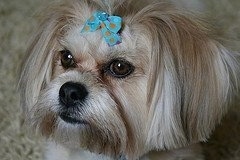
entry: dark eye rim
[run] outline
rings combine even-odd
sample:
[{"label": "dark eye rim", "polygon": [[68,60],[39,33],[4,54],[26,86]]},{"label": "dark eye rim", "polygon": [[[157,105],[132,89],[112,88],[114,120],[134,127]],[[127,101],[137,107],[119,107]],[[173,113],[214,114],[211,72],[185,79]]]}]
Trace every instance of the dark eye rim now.
[{"label": "dark eye rim", "polygon": [[[116,78],[122,79],[127,77],[133,73],[135,69],[135,67],[128,61],[122,58],[116,58],[118,59],[114,59],[107,63],[106,67],[104,68],[104,72],[113,77]],[[112,65],[116,62],[122,62],[129,67],[128,72],[122,75],[115,74],[110,68],[111,68],[111,64]]]},{"label": "dark eye rim", "polygon": [[[75,68],[76,67],[76,63],[72,54],[70,50],[66,49],[64,49],[60,51],[61,59],[61,65],[64,66],[62,67],[66,69],[71,68]],[[63,60],[64,53],[65,54],[67,54],[71,56],[72,57],[68,63],[65,63]]]}]

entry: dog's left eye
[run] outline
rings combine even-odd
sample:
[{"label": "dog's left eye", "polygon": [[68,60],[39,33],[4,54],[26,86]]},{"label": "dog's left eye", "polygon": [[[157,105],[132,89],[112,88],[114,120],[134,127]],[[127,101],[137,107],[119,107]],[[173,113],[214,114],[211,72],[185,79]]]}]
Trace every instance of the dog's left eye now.
[{"label": "dog's left eye", "polygon": [[117,60],[113,60],[108,66],[107,69],[107,73],[116,78],[124,78],[130,75],[134,70],[134,66],[129,62],[125,60],[119,59],[115,59]]},{"label": "dog's left eye", "polygon": [[74,62],[74,58],[69,50],[62,50],[61,52],[60,50],[61,56],[61,62],[62,66],[66,69],[70,68],[74,68],[76,65],[75,60]]}]

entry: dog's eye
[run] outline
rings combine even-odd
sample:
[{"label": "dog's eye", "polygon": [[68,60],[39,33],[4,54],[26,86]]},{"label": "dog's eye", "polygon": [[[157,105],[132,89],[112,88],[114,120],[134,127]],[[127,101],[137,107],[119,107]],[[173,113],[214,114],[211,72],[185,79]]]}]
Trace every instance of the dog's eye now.
[{"label": "dog's eye", "polygon": [[134,66],[129,63],[128,61],[119,59],[117,60],[113,60],[109,65],[107,71],[108,69],[108,73],[114,77],[119,78],[124,78],[131,74],[134,70]]},{"label": "dog's eye", "polygon": [[75,63],[74,59],[70,51],[68,50],[63,50],[59,52],[61,53],[61,62],[62,66],[66,69],[70,68],[74,68],[76,64]]}]

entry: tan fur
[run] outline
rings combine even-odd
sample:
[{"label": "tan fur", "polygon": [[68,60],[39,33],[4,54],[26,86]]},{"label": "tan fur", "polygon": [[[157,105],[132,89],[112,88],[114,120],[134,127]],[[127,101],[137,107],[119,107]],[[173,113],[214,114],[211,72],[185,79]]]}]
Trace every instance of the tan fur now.
[{"label": "tan fur", "polygon": [[[55,6],[45,13],[44,18],[28,50],[27,58],[22,71],[19,88],[21,93],[22,105],[27,116],[28,123],[39,132],[51,139],[69,148],[77,149],[82,148],[95,153],[100,153],[115,158],[121,154],[125,155],[129,159],[136,159],[151,151],[177,148],[201,141],[206,141],[216,124],[220,122],[222,116],[226,113],[229,100],[237,89],[240,69],[238,62],[239,56],[225,49],[216,39],[213,33],[203,21],[164,2],[157,2],[153,3],[147,2],[116,0],[95,1],[85,0],[71,0]],[[80,118],[87,121],[87,125],[76,126],[63,122],[58,116],[59,105],[58,98],[60,86],[69,81],[85,83],[90,93],[89,100],[78,114]],[[122,43],[113,47],[109,47],[102,38],[99,31],[88,34],[80,34],[81,29],[85,21],[92,15],[95,10],[102,10],[115,15],[119,15],[123,18],[124,26],[121,33]],[[135,66],[135,70],[133,74],[123,79],[117,79],[102,73],[102,65],[117,57],[125,58]],[[77,62],[77,68],[65,70],[60,63],[59,51],[65,48],[70,49]]]}]

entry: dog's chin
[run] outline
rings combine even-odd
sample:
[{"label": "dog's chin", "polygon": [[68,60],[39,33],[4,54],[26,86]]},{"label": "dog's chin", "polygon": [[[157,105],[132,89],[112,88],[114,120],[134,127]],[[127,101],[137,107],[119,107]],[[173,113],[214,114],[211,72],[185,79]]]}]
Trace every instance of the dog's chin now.
[{"label": "dog's chin", "polygon": [[[52,138],[58,143],[68,148],[76,150],[82,149],[90,151],[90,152],[99,154],[99,153],[112,157],[116,157],[120,155],[122,150],[125,145],[126,144],[121,144],[125,141],[120,138],[121,137],[125,137],[125,135],[120,132],[118,133],[114,131],[111,131],[110,132],[111,128],[106,129],[100,123],[102,122],[94,122],[90,119],[81,117],[80,115],[72,114],[71,114],[67,112],[62,112],[58,114],[58,126],[57,130],[53,133]],[[123,133],[124,129],[124,128],[121,129]]]}]

